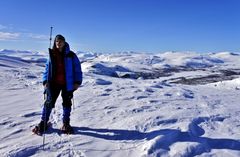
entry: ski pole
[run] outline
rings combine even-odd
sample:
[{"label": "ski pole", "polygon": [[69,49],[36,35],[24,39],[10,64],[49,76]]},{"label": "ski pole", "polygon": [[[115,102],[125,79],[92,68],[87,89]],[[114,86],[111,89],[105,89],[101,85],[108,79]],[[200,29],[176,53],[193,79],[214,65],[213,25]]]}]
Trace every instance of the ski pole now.
[{"label": "ski pole", "polygon": [[[45,135],[46,127],[47,123],[46,125],[47,121],[46,123],[47,111],[47,107],[46,101],[50,101],[49,100],[49,94],[50,94],[48,90],[49,89],[45,89],[44,94],[44,102],[45,100],[44,107],[45,117],[44,121],[44,125],[43,140],[43,149],[44,151],[45,139]],[[49,40],[50,40],[49,48],[51,48],[52,33],[52,31],[53,27],[51,25],[50,30],[50,36]],[[47,88],[49,88],[48,86]],[[50,102],[47,102],[48,103]]]},{"label": "ski pole", "polygon": [[50,40],[49,38],[50,42],[49,48],[51,48],[52,35],[52,31],[53,27],[51,25],[50,30]]},{"label": "ski pole", "polygon": [[46,111],[46,97],[47,99],[46,92],[46,88],[44,91],[44,102],[43,109],[44,107],[44,112],[45,116],[44,114],[45,117],[44,122],[44,126],[43,139],[43,144],[42,147],[44,151],[45,139],[45,124],[46,114],[47,116]]},{"label": "ski pole", "polygon": [[[45,114],[44,125],[43,140],[43,149],[44,151],[45,139],[45,133],[46,129],[45,131],[46,125],[46,119],[47,113],[45,112],[47,112],[46,108],[46,104],[44,102],[44,110]],[[47,101],[46,99],[45,101]]]}]

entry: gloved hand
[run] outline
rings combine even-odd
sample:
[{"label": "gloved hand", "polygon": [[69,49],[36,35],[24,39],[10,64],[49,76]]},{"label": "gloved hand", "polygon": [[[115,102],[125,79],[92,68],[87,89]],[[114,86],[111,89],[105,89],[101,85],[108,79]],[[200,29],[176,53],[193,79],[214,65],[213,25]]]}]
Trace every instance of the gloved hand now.
[{"label": "gloved hand", "polygon": [[46,90],[48,87],[49,86],[48,83],[46,83],[42,86],[44,86],[44,90]]},{"label": "gloved hand", "polygon": [[76,83],[74,85],[74,91],[78,89],[80,85]]},{"label": "gloved hand", "polygon": [[73,91],[69,91],[68,93],[67,91],[67,97],[70,99],[74,98],[73,97]]}]

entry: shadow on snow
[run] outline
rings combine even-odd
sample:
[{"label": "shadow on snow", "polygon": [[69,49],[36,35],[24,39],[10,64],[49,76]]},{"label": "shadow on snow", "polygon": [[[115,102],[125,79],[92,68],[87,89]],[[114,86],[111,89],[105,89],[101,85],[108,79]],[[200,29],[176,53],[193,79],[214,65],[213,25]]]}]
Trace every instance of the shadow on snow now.
[{"label": "shadow on snow", "polygon": [[209,152],[212,149],[222,149],[239,150],[240,152],[240,142],[239,140],[229,139],[216,139],[212,138],[195,136],[191,134],[188,132],[183,132],[179,130],[175,129],[166,129],[158,130],[150,132],[142,132],[135,130],[125,130],[103,129],[97,129],[85,127],[74,127],[75,133],[76,134],[84,135],[103,139],[108,140],[125,140],[129,141],[142,140],[151,140],[159,136],[163,136],[155,143],[155,145],[151,147],[150,154],[154,152],[155,150],[160,149],[170,150],[170,146],[176,142],[195,142],[202,146],[200,148],[198,147],[194,149],[190,152],[190,155],[197,155],[201,154],[205,152]]}]

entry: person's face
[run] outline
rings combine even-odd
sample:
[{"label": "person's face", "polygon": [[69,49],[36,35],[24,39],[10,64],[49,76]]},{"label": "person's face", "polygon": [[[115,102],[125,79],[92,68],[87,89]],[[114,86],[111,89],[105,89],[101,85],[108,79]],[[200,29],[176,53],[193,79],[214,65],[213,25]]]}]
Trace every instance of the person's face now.
[{"label": "person's face", "polygon": [[64,41],[60,39],[56,39],[55,44],[56,44],[56,48],[62,50],[65,44],[65,42]]}]

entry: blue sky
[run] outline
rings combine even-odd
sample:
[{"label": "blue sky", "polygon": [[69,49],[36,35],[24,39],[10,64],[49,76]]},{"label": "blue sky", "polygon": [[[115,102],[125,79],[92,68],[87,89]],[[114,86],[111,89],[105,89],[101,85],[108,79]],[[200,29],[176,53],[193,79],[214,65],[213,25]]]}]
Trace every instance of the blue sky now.
[{"label": "blue sky", "polygon": [[38,0],[4,0],[0,2],[0,49],[12,49],[42,51],[47,51],[49,44],[49,37],[50,27],[53,26],[53,35],[60,34],[64,35],[74,51],[110,52],[129,51],[149,52],[182,51],[211,52],[225,51],[240,52],[240,0]]}]

